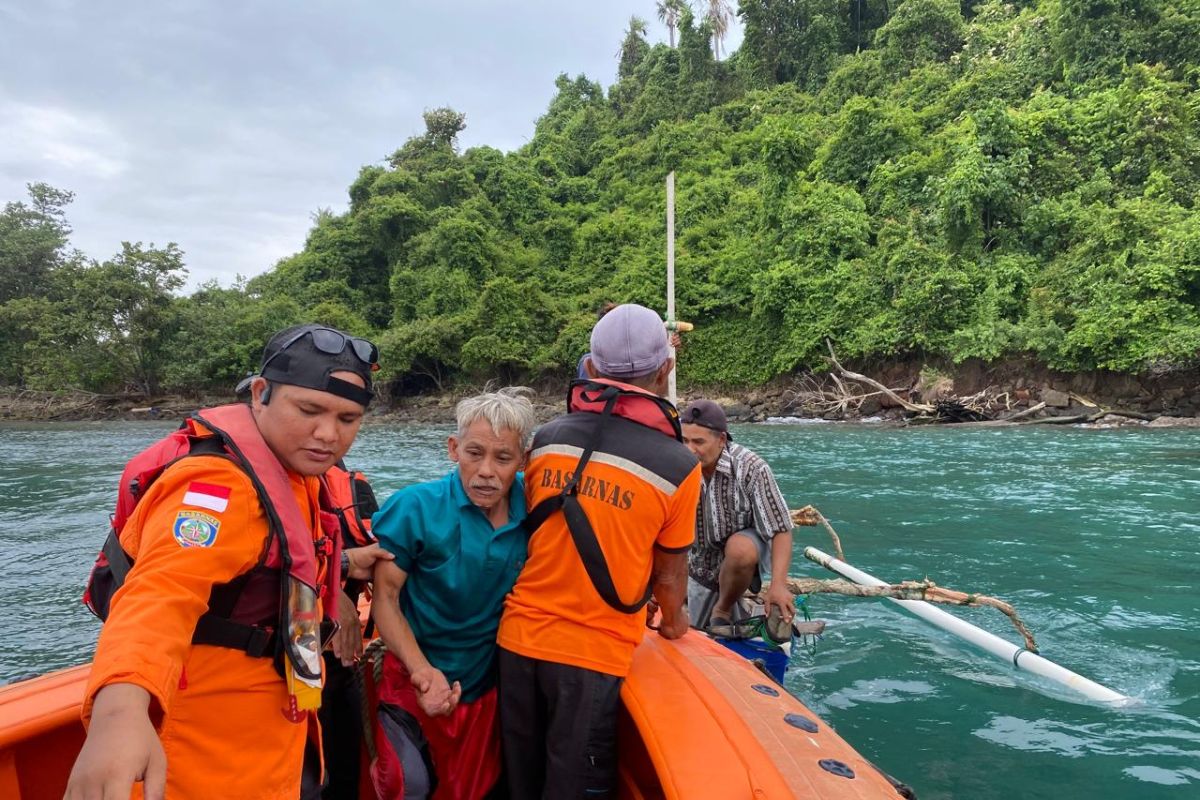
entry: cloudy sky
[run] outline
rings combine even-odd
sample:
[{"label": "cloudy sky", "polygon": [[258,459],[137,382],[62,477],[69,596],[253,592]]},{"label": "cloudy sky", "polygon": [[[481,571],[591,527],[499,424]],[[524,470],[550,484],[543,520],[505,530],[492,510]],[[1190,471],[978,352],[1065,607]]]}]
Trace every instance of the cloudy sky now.
[{"label": "cloudy sky", "polygon": [[[212,278],[223,284],[270,269],[278,259],[300,249],[316,209],[345,210],[346,190],[362,165],[380,162],[411,136],[423,132],[422,110],[448,105],[468,115],[463,147],[486,144],[508,151],[526,143],[552,95],[557,73],[584,74],[608,87],[615,79],[617,48],[631,13],[648,19],[651,41],[666,41],[666,32],[655,16],[653,0],[448,0],[418,3],[401,0],[237,0],[0,0],[0,202],[25,200],[25,184],[38,180],[76,193],[68,212],[74,245],[96,260],[112,256],[122,240],[178,244],[186,254],[190,289]],[[732,52],[741,37],[735,23],[726,47]]]}]

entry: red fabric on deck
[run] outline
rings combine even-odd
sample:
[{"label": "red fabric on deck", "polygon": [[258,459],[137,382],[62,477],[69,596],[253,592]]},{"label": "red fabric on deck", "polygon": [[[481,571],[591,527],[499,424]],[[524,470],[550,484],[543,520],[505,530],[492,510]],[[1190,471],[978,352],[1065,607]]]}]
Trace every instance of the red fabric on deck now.
[{"label": "red fabric on deck", "polygon": [[[481,800],[496,783],[501,773],[500,746],[497,722],[497,698],[495,687],[472,703],[461,703],[447,716],[430,717],[421,710],[406,670],[390,652],[384,657],[382,681],[379,686],[379,701],[401,707],[415,717],[429,743],[438,783],[431,800]],[[404,782],[399,759],[389,746],[380,723],[376,719],[375,726],[378,755],[370,770],[380,800],[403,800]]]}]

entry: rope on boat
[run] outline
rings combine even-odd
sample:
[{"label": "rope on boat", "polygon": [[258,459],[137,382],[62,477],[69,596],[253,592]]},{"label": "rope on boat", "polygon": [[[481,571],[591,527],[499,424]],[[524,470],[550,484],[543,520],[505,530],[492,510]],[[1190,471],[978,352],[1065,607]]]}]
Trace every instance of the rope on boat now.
[{"label": "rope on boat", "polygon": [[372,698],[377,692],[367,692],[366,670],[370,669],[372,687],[377,688],[382,680],[383,656],[386,651],[386,646],[381,638],[375,638],[364,649],[363,655],[355,665],[354,672],[359,691],[362,715],[363,736],[371,762],[375,760],[377,753],[374,734],[374,722],[376,718],[376,712]]}]

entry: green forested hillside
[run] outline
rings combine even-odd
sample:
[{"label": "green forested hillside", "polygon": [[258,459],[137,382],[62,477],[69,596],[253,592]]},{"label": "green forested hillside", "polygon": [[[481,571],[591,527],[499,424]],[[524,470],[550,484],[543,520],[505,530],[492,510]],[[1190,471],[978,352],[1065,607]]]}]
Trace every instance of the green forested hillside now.
[{"label": "green forested hillside", "polygon": [[295,321],[317,319],[380,339],[387,375],[409,389],[486,378],[526,381],[571,372],[602,301],[636,301],[664,308],[665,174],[677,171],[677,314],[697,323],[681,363],[682,381],[747,385],[820,364],[826,336],[846,359],[1034,359],[1059,370],[1168,371],[1195,365],[1200,349],[1200,0],[1040,0],[972,5],[945,0],[743,0],[738,7],[745,39],[733,55],[721,50],[724,2],[707,2],[696,13],[668,0],[657,11],[674,22],[672,44],[647,42],[645,23],[634,17],[619,51],[619,81],[611,87],[564,74],[528,145],[514,152],[456,146],[465,115],[447,108],[425,113],[427,133],[406,142],[380,166],[365,166],[350,187],[346,213],[319,213],[303,250],[240,287],[209,286],[181,298],[183,253],[130,246],[108,262],[94,263],[68,251],[67,194],[39,184],[0,214],[0,384],[156,391],[226,386],[250,369],[267,332]]}]

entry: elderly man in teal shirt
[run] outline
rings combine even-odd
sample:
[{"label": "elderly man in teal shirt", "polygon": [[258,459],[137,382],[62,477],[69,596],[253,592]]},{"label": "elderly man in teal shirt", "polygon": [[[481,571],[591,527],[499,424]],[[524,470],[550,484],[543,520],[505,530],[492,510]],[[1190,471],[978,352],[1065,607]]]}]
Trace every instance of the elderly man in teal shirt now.
[{"label": "elderly man in teal shirt", "polygon": [[500,763],[496,713],[496,636],[504,598],[513,586],[526,558],[527,535],[522,526],[526,513],[522,475],[535,420],[533,408],[523,389],[508,389],[467,398],[456,407],[457,432],[448,439],[449,457],[458,466],[440,480],[405,487],[390,497],[373,519],[373,530],[381,545],[396,557],[393,562],[380,562],[375,572],[373,610],[378,630],[388,649],[380,693],[380,727],[391,747],[381,747],[372,774],[380,797],[410,800],[429,796],[436,787],[440,798],[475,800],[487,794],[499,777]]}]

